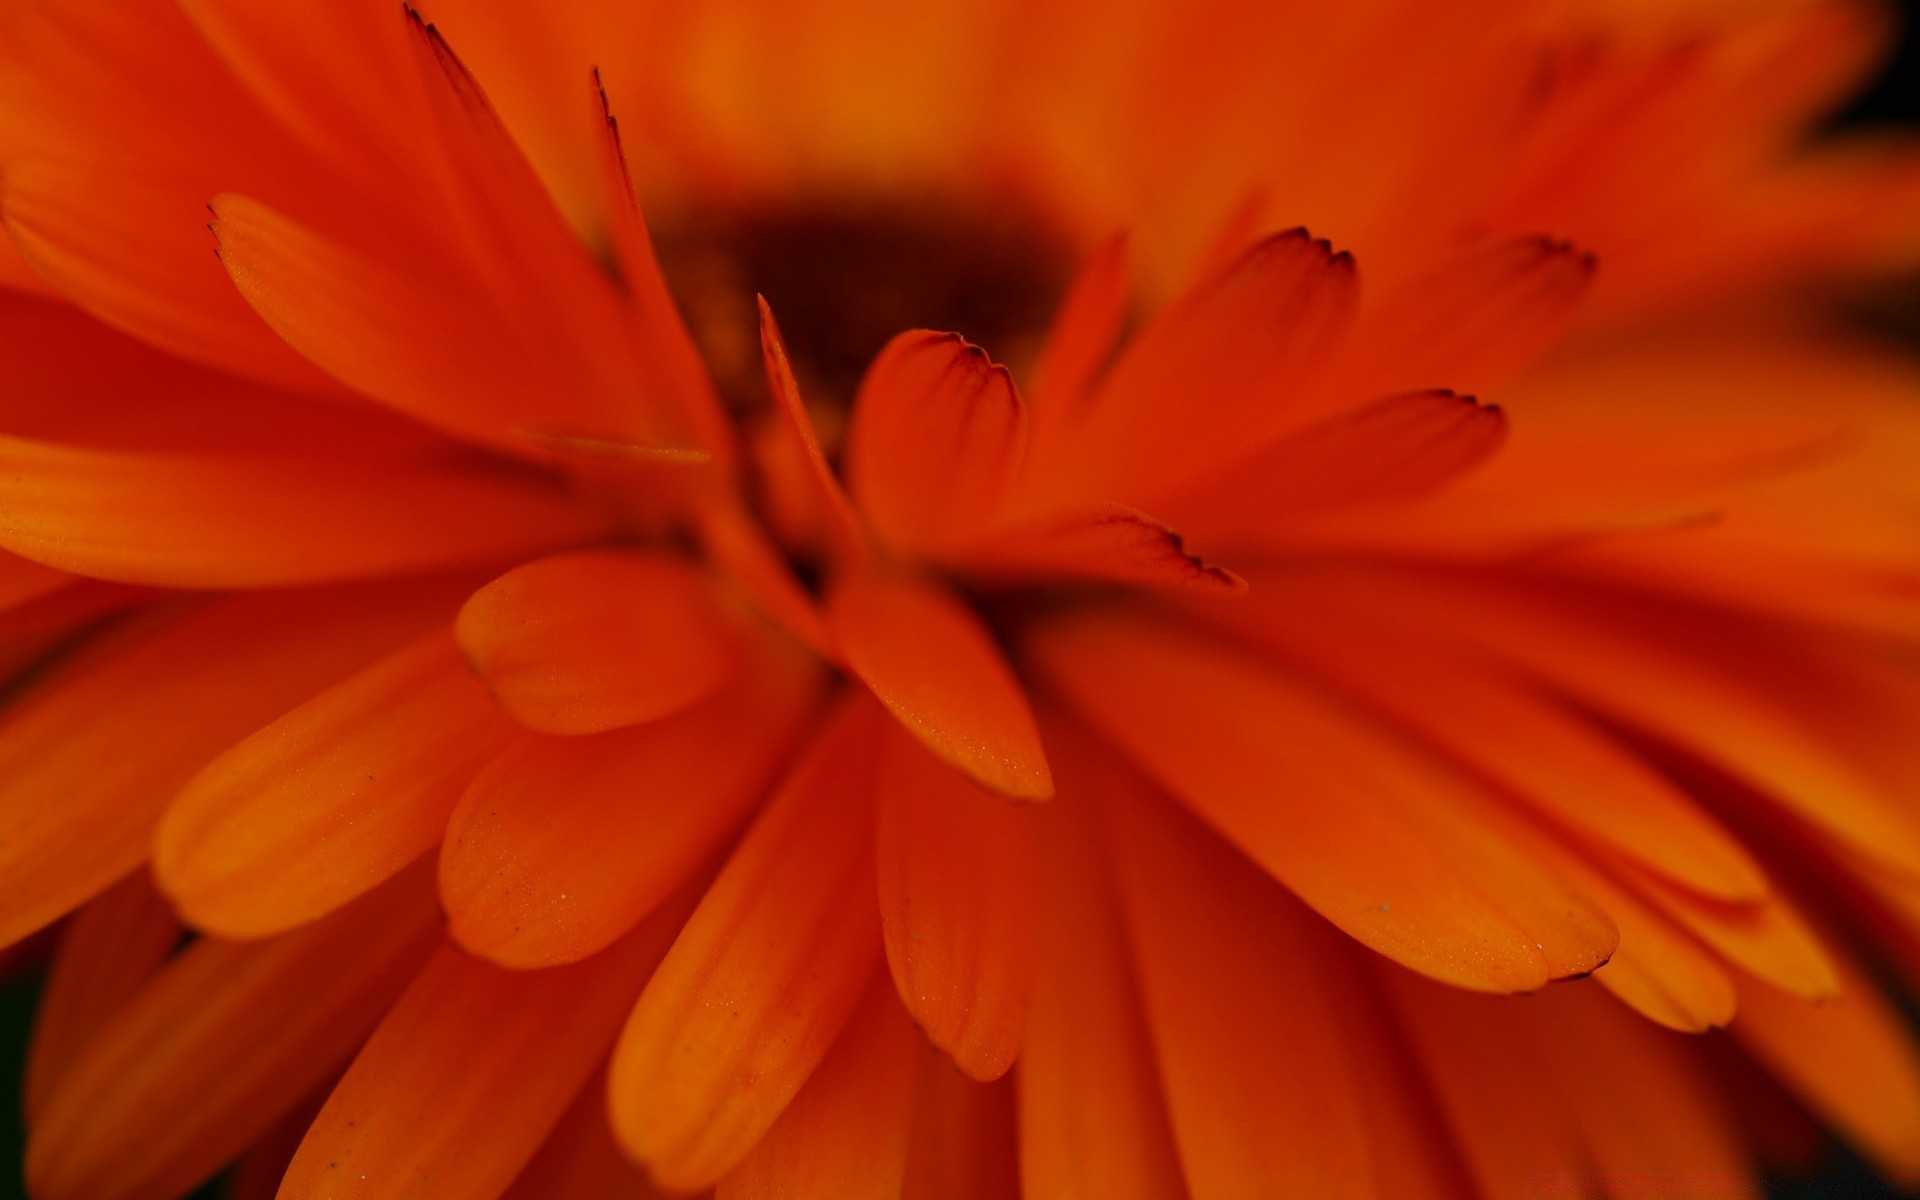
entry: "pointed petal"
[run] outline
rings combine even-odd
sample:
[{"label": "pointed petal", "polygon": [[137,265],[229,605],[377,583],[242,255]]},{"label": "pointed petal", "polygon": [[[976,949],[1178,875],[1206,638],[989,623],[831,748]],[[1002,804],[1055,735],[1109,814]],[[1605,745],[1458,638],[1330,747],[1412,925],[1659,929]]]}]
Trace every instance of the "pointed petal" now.
[{"label": "pointed petal", "polygon": [[658,441],[641,405],[619,405],[577,377],[577,364],[562,364],[553,347],[538,344],[531,330],[487,302],[484,292],[429,260],[426,247],[412,247],[413,258],[378,259],[355,247],[335,241],[249,197],[226,194],[213,201],[214,229],[222,260],[239,291],[280,337],[340,382],[415,418],[465,438],[524,455],[530,445],[519,433],[602,438],[641,447],[680,449]]},{"label": "pointed petal", "polygon": [[1103,794],[1103,823],[1111,835],[1113,870],[1130,919],[1135,963],[1186,1178],[1194,1200],[1288,1193],[1327,1197],[1372,1197],[1367,1139],[1331,996],[1320,978],[1317,941],[1326,927],[1270,879],[1160,798],[1137,789]]},{"label": "pointed petal", "polygon": [[579,960],[609,945],[695,873],[765,795],[820,702],[820,672],[815,665],[789,650],[754,666],[736,686],[682,715],[639,727],[580,738],[525,737],[506,748],[471,782],[447,825],[440,863],[441,888],[454,940],[475,954],[512,968],[537,968]]},{"label": "pointed petal", "polygon": [[1153,319],[1122,353],[1082,418],[1060,433],[1058,454],[1034,466],[1048,475],[1047,491],[1068,499],[1111,498],[1151,505],[1155,497],[1193,483],[1299,420],[1288,399],[1300,394],[1343,339],[1356,302],[1357,282],[1351,258],[1297,230],[1267,238]]},{"label": "pointed petal", "polygon": [[1033,934],[1038,885],[1030,813],[1011,807],[926,751],[902,732],[890,730],[879,786],[878,873],[881,918],[889,965],[901,999],[932,1043],[950,1055],[968,1076],[986,1082],[1006,1073],[1018,1052],[1035,962]]},{"label": "pointed petal", "polygon": [[48,1097],[30,1139],[27,1172],[32,1193],[53,1200],[134,1200],[185,1193],[213,1174],[341,1068],[411,977],[439,935],[429,876],[416,870],[308,928],[270,942],[243,944],[201,939],[171,962],[98,1036]]},{"label": "pointed petal", "polygon": [[1496,387],[1531,364],[1562,337],[1591,288],[1596,270],[1595,256],[1567,243],[1542,236],[1488,240],[1459,252],[1423,277],[1410,280],[1369,308],[1354,334],[1345,368],[1336,375],[1361,395],[1442,384],[1474,392]]},{"label": "pointed petal", "polygon": [[835,557],[856,562],[866,557],[868,535],[855,509],[825,456],[799,390],[784,342],[770,307],[762,296],[759,300],[759,332],[769,391],[777,414],[778,427],[800,456],[818,516],[825,524],[828,548]]},{"label": "pointed petal", "polygon": [[1028,431],[1026,408],[1005,368],[957,335],[915,330],[895,336],[869,367],[854,402],[845,453],[848,488],[879,539],[902,553],[927,553],[991,524],[1023,463]]},{"label": "pointed petal", "polygon": [[1043,429],[1067,423],[1085,401],[1097,377],[1112,356],[1126,318],[1131,297],[1131,264],[1128,238],[1120,233],[1103,242],[1083,263],[1058,312],[1044,344],[1031,391],[1035,410],[1035,440],[1046,436]]},{"label": "pointed petal", "polygon": [[738,1163],[773,1123],[826,1052],[858,1001],[881,949],[872,897],[872,777],[880,714],[857,692],[842,703],[735,850],[636,1005],[614,1055],[610,1078],[611,1110],[618,1138],[664,1188],[690,1191],[710,1185]]},{"label": "pointed petal", "polygon": [[462,789],[512,726],[471,674],[448,633],[442,629],[338,683],[220,755],[199,772],[168,808],[155,837],[155,872],[188,921],[223,937],[252,938],[278,933],[318,917],[385,881],[437,843]]},{"label": "pointed petal", "polygon": [[974,544],[946,555],[960,573],[996,583],[1077,580],[1232,594],[1245,590],[1245,581],[1231,571],[1207,562],[1187,549],[1180,534],[1146,514],[1117,504],[1072,510],[987,534]]},{"label": "pointed petal", "polygon": [[740,626],[726,613],[710,580],[690,562],[670,554],[598,550],[559,555],[519,566],[476,592],[459,613],[455,633],[473,668],[520,723],[543,734],[589,734],[659,719],[713,694],[738,671],[743,650]]},{"label": "pointed petal", "polygon": [[338,393],[338,385],[287,346],[238,295],[207,256],[205,195],[124,171],[32,158],[9,161],[0,193],[0,213],[26,261],[65,295],[108,324],[178,357],[288,389],[323,394]]},{"label": "pointed petal", "polygon": [[48,1095],[96,1036],[126,1006],[166,960],[180,941],[182,926],[145,871],[137,871],[81,908],[65,926],[40,994],[25,1071],[22,1106],[28,1120],[34,1122]]},{"label": "pointed petal", "polygon": [[825,1058],[750,1154],[719,1183],[715,1200],[839,1200],[845,1198],[899,1200],[910,1134],[919,1041],[885,974],[877,972],[868,990]]},{"label": "pointed petal", "polygon": [[1042,830],[1044,903],[1039,937],[1041,952],[1016,1084],[1022,1194],[1029,1200],[1164,1200],[1185,1195],[1147,1030],[1129,966],[1119,910],[1094,845],[1095,834],[1084,797],[1090,793],[1080,757],[1063,752],[1061,768],[1068,798],[1034,813]]},{"label": "pointed petal", "polygon": [[1506,440],[1507,420],[1502,410],[1443,389],[1393,395],[1286,435],[1248,461],[1205,483],[1192,505],[1211,537],[1258,542],[1285,535],[1275,529],[1289,517],[1373,504],[1405,503],[1438,491],[1494,454]]},{"label": "pointed petal", "polygon": [[147,859],[153,830],[172,795],[210,758],[329,685],[446,618],[454,591],[442,582],[362,588],[272,592],[175,604],[116,627],[62,663],[12,709],[0,727],[0,944],[10,942],[62,914]]},{"label": "pointed petal", "polygon": [[1583,974],[1606,960],[1618,937],[1603,913],[1516,848],[1497,809],[1470,781],[1277,668],[1146,613],[1084,611],[1041,625],[1027,646],[1038,667],[1122,751],[1336,925],[1387,956],[1438,979],[1488,991],[1528,991],[1558,976]]},{"label": "pointed petal", "polygon": [[423,1180],[439,1195],[494,1196],[506,1190],[600,1064],[635,994],[661,957],[685,913],[685,905],[668,907],[597,957],[569,966],[539,971],[510,971],[476,959],[451,946],[442,947],[389,1011],[327,1100],[291,1163],[280,1192],[281,1200],[316,1200],[338,1195],[338,1179],[357,1179],[356,1194],[371,1200],[392,1200],[419,1195]]},{"label": "pointed petal", "polygon": [[964,601],[940,584],[860,572],[837,581],[828,600],[828,619],[849,668],[899,720],[935,754],[991,790],[1016,799],[1042,800],[1053,792],[1050,772],[1025,694],[988,628]]}]

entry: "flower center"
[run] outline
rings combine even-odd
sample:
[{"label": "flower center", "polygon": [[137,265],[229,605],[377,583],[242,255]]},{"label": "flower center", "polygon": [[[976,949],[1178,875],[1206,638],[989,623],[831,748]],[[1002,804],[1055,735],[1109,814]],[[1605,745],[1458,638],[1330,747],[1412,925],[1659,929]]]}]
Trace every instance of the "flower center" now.
[{"label": "flower center", "polygon": [[897,333],[918,327],[959,333],[1018,370],[1033,356],[1069,280],[1072,258],[1066,241],[1028,210],[1011,206],[989,210],[939,201],[803,204],[779,209],[695,214],[655,230],[656,248],[667,280],[728,402],[742,411],[759,407],[764,390],[754,305],[755,294],[765,295],[781,325],[803,390],[812,405],[844,411],[872,357]]}]

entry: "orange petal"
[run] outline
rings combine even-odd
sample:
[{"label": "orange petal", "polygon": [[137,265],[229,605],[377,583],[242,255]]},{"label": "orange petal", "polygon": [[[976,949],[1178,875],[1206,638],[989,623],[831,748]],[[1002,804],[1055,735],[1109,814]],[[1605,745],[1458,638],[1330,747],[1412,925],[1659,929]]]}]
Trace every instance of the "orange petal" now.
[{"label": "orange petal", "polygon": [[512,725],[471,673],[444,629],[338,683],[233,747],[200,771],[169,807],[156,833],[154,870],[188,921],[222,936],[247,939],[277,933],[318,917],[388,879],[437,843],[459,794]]},{"label": "orange petal", "polygon": [[866,555],[867,533],[820,446],[819,440],[802,398],[776,320],[764,297],[759,297],[759,332],[769,391],[777,410],[779,427],[793,446],[797,447],[813,497],[812,505],[825,523],[829,550],[838,558],[856,562]]},{"label": "orange petal", "polygon": [[1355,695],[1497,783],[1547,817],[1605,849],[1695,891],[1729,901],[1755,901],[1769,890],[1765,875],[1746,848],[1680,787],[1591,720],[1528,681],[1478,657],[1353,614],[1343,592],[1303,593],[1296,580],[1280,572],[1256,576],[1254,593],[1245,604],[1189,610],[1312,669],[1333,687]]},{"label": "orange petal", "polygon": [[1196,1200],[1261,1195],[1374,1196],[1367,1140],[1331,994],[1320,979],[1318,944],[1326,929],[1279,886],[1158,797],[1136,790],[1104,792],[1102,812],[1112,836],[1114,873],[1130,919],[1135,962],[1188,1187]]},{"label": "orange petal", "polygon": [[1042,831],[1044,903],[1039,931],[1040,956],[1016,1084],[1022,1193],[1028,1200],[1164,1200],[1185,1195],[1150,1043],[1130,969],[1115,897],[1094,848],[1086,798],[1088,775],[1080,769],[1081,756],[1062,753],[1065,799],[1034,813]]},{"label": "orange petal", "polygon": [[[1267,238],[1157,316],[1123,352],[1081,418],[1059,432],[1059,453],[1036,463],[1036,493],[1068,499],[1116,499],[1147,504],[1166,492],[1195,482],[1226,462],[1240,457],[1301,418],[1287,400],[1299,394],[1343,339],[1357,299],[1357,281],[1351,258],[1297,230]],[[1047,477],[1044,493],[1037,478],[1042,471]]]},{"label": "orange petal", "polygon": [[790,650],[754,667],[740,684],[682,715],[650,725],[580,738],[524,738],[508,747],[471,782],[447,826],[440,862],[441,887],[455,941],[474,953],[513,968],[543,967],[582,959],[616,940],[695,871],[765,795],[820,700],[820,672],[813,663]]},{"label": "orange petal", "polygon": [[1005,1077],[990,1086],[977,1083],[958,1072],[951,1060],[922,1042],[918,1056],[920,1071],[915,1085],[913,1128],[900,1200],[1020,1200],[1018,1145],[1012,1077]]},{"label": "orange petal", "polygon": [[748,1156],[720,1182],[715,1200],[836,1200],[843,1197],[898,1197],[908,1152],[919,1041],[886,976],[877,972],[863,999],[816,1070]]},{"label": "orange petal", "polygon": [[1246,582],[1233,572],[1209,563],[1186,549],[1184,539],[1171,528],[1138,511],[1116,504],[1059,513],[987,534],[976,543],[944,555],[964,575],[997,583],[1072,580],[1117,583],[1230,594],[1245,591]]},{"label": "orange petal", "polygon": [[1087,611],[1041,625],[1027,644],[1037,664],[1092,722],[1147,771],[1336,925],[1396,961],[1445,981],[1489,991],[1532,991],[1550,978],[1588,972],[1610,955],[1618,936],[1604,915],[1550,872],[1529,862],[1501,827],[1499,812],[1468,780],[1274,667],[1148,614]]},{"label": "orange petal", "polygon": [[1007,370],[958,335],[915,330],[895,336],[868,368],[854,403],[845,452],[848,487],[878,538],[904,553],[926,552],[991,524],[1023,462],[1028,430],[1026,408]]},{"label": "orange petal", "polygon": [[1018,1052],[1034,967],[1033,929],[1038,887],[1030,816],[976,785],[899,732],[889,731],[889,746],[880,776],[877,854],[881,920],[889,965],[901,999],[933,1044],[949,1054],[967,1075],[986,1082],[1006,1073]]},{"label": "orange petal", "polygon": [[872,889],[872,777],[880,715],[857,693],[845,699],[736,849],[636,1005],[614,1055],[610,1078],[611,1111],[618,1139],[666,1189],[692,1190],[712,1184],[740,1161],[776,1119],[825,1054],[865,988],[880,947]]},{"label": "orange petal", "polygon": [[1502,410],[1443,389],[1390,396],[1285,436],[1248,461],[1205,483],[1190,503],[1213,539],[1236,538],[1257,543],[1285,535],[1274,527],[1290,516],[1371,504],[1404,503],[1438,491],[1494,454],[1506,440],[1507,420]]},{"label": "orange petal", "polygon": [[1588,1166],[1574,1118],[1554,1095],[1526,1046],[1513,1036],[1511,1011],[1528,997],[1490,998],[1443,987],[1376,961],[1377,970],[1423,1076],[1441,1112],[1452,1141],[1483,1196],[1511,1195],[1527,1181],[1543,1175],[1574,1175]]},{"label": "orange petal", "polygon": [[74,581],[74,576],[16,556],[0,553],[0,611],[15,608],[48,595]]},{"label": "orange petal", "polygon": [[1729,1029],[1735,1038],[1813,1111],[1834,1125],[1891,1176],[1920,1172],[1920,1053],[1906,1020],[1865,973],[1842,957],[1843,989],[1837,997],[1813,1002],[1747,978],[1739,982],[1739,1012]]},{"label": "orange petal", "polygon": [[184,1194],[215,1172],[341,1068],[413,974],[439,935],[428,875],[416,870],[308,928],[266,943],[240,944],[202,938],[169,964],[101,1032],[47,1098],[30,1137],[27,1171],[33,1195],[53,1200],[133,1200]]},{"label": "orange petal", "polygon": [[444,581],[368,587],[263,592],[209,601],[184,601],[117,626],[66,660],[15,705],[0,728],[0,944],[6,944],[54,919],[147,859],[153,830],[172,795],[210,758],[306,699],[448,616],[454,591]]},{"label": "orange petal", "polygon": [[560,555],[519,566],[476,592],[460,612],[455,632],[472,665],[521,724],[548,734],[588,734],[659,719],[711,695],[737,672],[742,651],[739,626],[728,618],[709,578],[688,561],[670,554],[601,550]]},{"label": "orange petal", "polygon": [[104,1026],[126,1006],[178,945],[183,929],[144,871],[137,871],[80,909],[64,927],[38,1002],[26,1066],[22,1106],[29,1120],[34,1122],[49,1093]]},{"label": "orange petal", "polygon": [[1043,430],[1065,421],[1078,410],[1114,351],[1127,315],[1131,294],[1131,265],[1128,238],[1122,233],[1103,242],[1085,261],[1065,297],[1046,338],[1030,389],[1035,409],[1035,440],[1047,436]]},{"label": "orange petal", "polygon": [[1777,987],[1809,999],[1822,1000],[1838,994],[1841,985],[1832,954],[1789,899],[1777,894],[1740,905],[1703,897],[1658,878],[1622,866],[1623,877],[1644,900],[1717,953]]},{"label": "orange petal", "polygon": [[149,598],[143,590],[90,580],[82,580],[35,600],[0,613],[0,677],[10,678],[41,659],[88,628]]},{"label": "orange petal", "polygon": [[444,945],[393,1006],[334,1090],[293,1158],[280,1192],[281,1200],[313,1200],[339,1195],[339,1179],[355,1180],[354,1194],[373,1200],[418,1196],[423,1184],[446,1196],[499,1195],[532,1157],[601,1061],[635,995],[657,963],[684,916],[685,905],[669,906],[603,953],[578,964],[538,971],[509,971]]},{"label": "orange petal", "polygon": [[227,194],[215,199],[213,227],[224,263],[236,286],[279,336],[345,385],[452,434],[524,455],[531,444],[522,434],[607,439],[661,459],[686,455],[687,448],[658,441],[642,406],[605,401],[548,347],[534,342],[531,331],[488,303],[476,287],[430,262],[387,261],[326,237],[248,197]]},{"label": "orange petal", "polygon": [[0,436],[0,544],[38,562],[99,578],[180,588],[240,588],[308,584],[489,563],[586,539],[602,524],[594,514],[572,503],[557,481],[521,469],[371,452],[369,447],[296,446],[253,452],[183,452],[104,449],[31,438]]},{"label": "orange petal", "polygon": [[1920,877],[1920,827],[1908,810],[1793,714],[1791,705],[1768,695],[1768,684],[1729,654],[1703,654],[1702,639],[1678,621],[1664,625],[1623,603],[1601,605],[1570,591],[1460,586],[1440,578],[1395,574],[1390,582],[1374,580],[1376,597],[1383,582],[1400,608],[1442,625],[1448,633],[1507,658],[1622,723],[1683,748],[1747,782],[1804,823],[1861,856],[1908,877]]},{"label": "orange petal", "polygon": [[938,756],[991,790],[1016,799],[1043,799],[1052,793],[1051,776],[1025,694],[988,628],[967,604],[941,584],[862,572],[837,581],[828,599],[828,619],[849,667],[906,728]]},{"label": "orange petal", "polygon": [[173,355],[281,387],[324,394],[339,392],[338,386],[274,335],[207,259],[205,194],[126,172],[31,158],[10,160],[0,195],[0,208],[12,238],[34,270],[99,319]]},{"label": "orange petal", "polygon": [[618,125],[598,67],[592,72],[599,109],[601,187],[608,215],[610,240],[621,283],[632,302],[634,329],[644,348],[643,359],[660,372],[662,390],[676,402],[696,444],[708,449],[730,473],[735,467],[735,435],[710,374],[661,273],[629,169]]},{"label": "orange petal", "polygon": [[703,550],[718,571],[735,583],[763,615],[826,660],[837,661],[838,656],[818,605],[774,547],[761,525],[738,504],[726,499],[704,507],[699,514],[699,534]]},{"label": "orange petal", "polygon": [[1758,1200],[1764,1194],[1721,1095],[1717,1094],[1692,1043],[1650,1026],[1589,984],[1555,987],[1512,1007],[1510,1029],[1533,1046],[1533,1059],[1572,1118],[1585,1151],[1596,1170],[1623,1181],[1637,1176],[1726,1179],[1728,1193]]},{"label": "orange petal", "polygon": [[1496,387],[1535,361],[1561,339],[1591,287],[1596,269],[1594,255],[1545,236],[1488,240],[1454,255],[1422,278],[1412,279],[1370,307],[1355,332],[1339,381],[1361,395],[1439,385],[1478,391]]},{"label": "orange petal", "polygon": [[658,1200],[659,1195],[646,1180],[645,1173],[621,1152],[612,1135],[606,1105],[605,1070],[601,1070],[588,1080],[539,1149],[499,1200],[552,1200],[576,1197],[586,1200]]},{"label": "orange petal", "polygon": [[1605,909],[1620,930],[1620,944],[1612,958],[1594,974],[1597,982],[1620,1000],[1650,1020],[1687,1034],[1727,1025],[1736,1011],[1736,987],[1723,959],[1694,938],[1662,910],[1553,839],[1541,838],[1531,848],[1536,855]]}]

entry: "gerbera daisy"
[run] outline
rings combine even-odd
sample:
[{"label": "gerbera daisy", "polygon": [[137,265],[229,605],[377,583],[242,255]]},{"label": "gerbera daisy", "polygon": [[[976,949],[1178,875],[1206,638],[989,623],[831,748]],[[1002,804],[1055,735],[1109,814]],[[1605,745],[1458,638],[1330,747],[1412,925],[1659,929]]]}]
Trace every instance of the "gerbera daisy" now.
[{"label": "gerbera daisy", "polygon": [[1920,1170],[1920,1057],[1886,990],[1920,969],[1919,382],[1910,364],[1830,327],[1803,298],[1913,261],[1920,157],[1893,142],[1802,142],[1884,42],[1879,10],[1857,3],[1041,3],[438,3],[431,14],[339,0],[15,0],[0,75],[5,219],[19,253],[0,268],[0,660],[15,681],[0,717],[0,942],[59,926],[26,1077],[29,1189],[40,1200],[179,1197],[227,1168],[234,1197],[989,1196],[1524,1195],[1689,1171],[1739,1190],[1817,1118],[1889,1172]]}]

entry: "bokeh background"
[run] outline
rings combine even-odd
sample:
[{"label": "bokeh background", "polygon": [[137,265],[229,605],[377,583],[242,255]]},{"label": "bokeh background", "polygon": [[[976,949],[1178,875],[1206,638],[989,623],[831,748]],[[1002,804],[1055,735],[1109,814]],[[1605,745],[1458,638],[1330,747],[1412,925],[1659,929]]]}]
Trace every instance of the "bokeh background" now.
[{"label": "bokeh background", "polygon": [[[26,1200],[20,1181],[23,1140],[18,1100],[24,1054],[39,983],[35,970],[0,978],[0,1200]],[[1875,82],[1831,120],[1835,127],[1906,126],[1920,131],[1920,0],[1900,0],[1902,27],[1898,47]],[[1901,1192],[1881,1181],[1857,1158],[1837,1146],[1818,1175],[1771,1180],[1774,1200],[1887,1200],[1920,1192],[1920,1180],[1910,1181],[1911,1191]],[[1855,318],[1909,344],[1920,357],[1920,276],[1892,282],[1883,292],[1859,298]],[[215,1200],[221,1194],[218,1182],[200,1192],[193,1200]],[[1920,1023],[1920,1008],[1908,1006]]]}]

